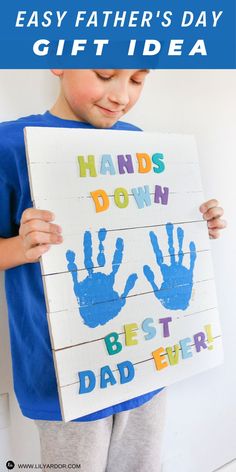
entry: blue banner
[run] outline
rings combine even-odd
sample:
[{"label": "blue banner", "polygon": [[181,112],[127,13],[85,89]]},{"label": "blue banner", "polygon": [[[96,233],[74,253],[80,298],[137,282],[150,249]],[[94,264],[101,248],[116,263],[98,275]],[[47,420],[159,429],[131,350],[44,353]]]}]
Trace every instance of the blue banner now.
[{"label": "blue banner", "polygon": [[19,1],[8,0],[1,8],[0,25],[0,69],[57,68],[131,68],[174,69],[235,69],[236,63],[236,0],[163,0],[127,1],[119,0],[112,2],[105,0],[96,1],[53,0]]}]

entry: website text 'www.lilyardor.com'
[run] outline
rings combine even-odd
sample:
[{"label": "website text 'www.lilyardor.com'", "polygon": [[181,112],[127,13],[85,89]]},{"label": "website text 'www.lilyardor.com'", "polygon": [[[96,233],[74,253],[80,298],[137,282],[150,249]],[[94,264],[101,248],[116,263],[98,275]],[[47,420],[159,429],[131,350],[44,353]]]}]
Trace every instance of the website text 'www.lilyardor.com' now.
[{"label": "website text 'www.lilyardor.com'", "polygon": [[[37,464],[27,463],[20,463],[22,464],[17,464],[18,468],[18,470],[21,469],[25,470],[23,469],[44,470],[76,470],[81,469],[81,464],[52,464],[45,464],[41,463]],[[8,467],[7,467],[8,469],[10,468]],[[15,467],[10,467],[13,468]]]}]

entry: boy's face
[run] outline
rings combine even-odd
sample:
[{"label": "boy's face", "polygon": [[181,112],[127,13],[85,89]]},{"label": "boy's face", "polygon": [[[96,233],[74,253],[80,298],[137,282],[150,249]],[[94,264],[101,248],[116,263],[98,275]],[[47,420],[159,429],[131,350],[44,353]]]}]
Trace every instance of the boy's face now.
[{"label": "boy's face", "polygon": [[58,70],[53,69],[52,72],[61,78],[61,92],[58,103],[59,111],[62,118],[76,120],[89,123],[98,128],[109,128],[134,106],[138,99],[142,90],[145,78],[149,71],[146,69],[142,70],[116,69],[98,69],[92,70],[90,69]]}]

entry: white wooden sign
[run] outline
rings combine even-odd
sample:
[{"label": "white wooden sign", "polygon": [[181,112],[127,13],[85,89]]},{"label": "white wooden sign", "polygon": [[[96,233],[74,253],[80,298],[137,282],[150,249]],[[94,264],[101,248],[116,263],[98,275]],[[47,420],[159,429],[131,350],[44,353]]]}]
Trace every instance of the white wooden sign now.
[{"label": "white wooden sign", "polygon": [[140,132],[32,127],[25,129],[28,166],[32,198],[35,208],[47,209],[55,213],[57,223],[63,227],[63,243],[52,247],[42,258],[41,266],[60,402],[63,420],[68,421],[149,392],[215,366],[222,362],[222,343],[207,226],[198,209],[204,201],[194,137],[188,135],[160,134]]}]

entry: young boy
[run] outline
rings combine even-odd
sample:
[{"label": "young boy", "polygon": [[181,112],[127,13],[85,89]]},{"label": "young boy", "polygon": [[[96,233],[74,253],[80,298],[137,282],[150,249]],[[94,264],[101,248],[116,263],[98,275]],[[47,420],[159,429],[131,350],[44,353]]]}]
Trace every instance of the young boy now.
[{"label": "young boy", "polygon": [[[112,130],[140,130],[132,125],[118,120],[132,108],[140,96],[148,70],[52,70],[54,74],[60,78],[61,86],[60,94],[52,109],[41,115],[34,115],[0,124],[0,270],[6,270],[5,280],[9,317],[9,322],[15,393],[23,415],[35,420],[40,434],[42,464],[67,464],[75,464],[84,472],[123,472],[127,471],[158,472],[160,468],[160,454],[164,422],[165,402],[165,390],[160,389],[67,423],[61,422],[61,417],[46,314],[46,309],[39,260],[42,254],[49,250],[52,244],[60,244],[62,240],[61,227],[53,222],[55,216],[45,209],[32,209],[23,136],[23,127],[30,126],[87,128],[103,128]],[[218,238],[220,229],[227,225],[221,218],[223,211],[216,200],[210,200],[201,205],[200,210],[208,223],[210,237]]]}]

